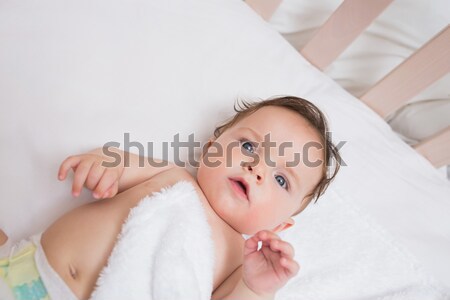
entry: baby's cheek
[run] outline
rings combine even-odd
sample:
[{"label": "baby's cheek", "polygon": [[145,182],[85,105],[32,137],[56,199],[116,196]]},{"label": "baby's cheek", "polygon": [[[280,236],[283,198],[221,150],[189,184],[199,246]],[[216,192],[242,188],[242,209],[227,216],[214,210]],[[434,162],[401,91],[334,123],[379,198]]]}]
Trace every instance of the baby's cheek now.
[{"label": "baby's cheek", "polygon": [[260,209],[262,210],[254,211],[250,214],[248,216],[249,223],[254,234],[255,233],[259,231],[265,229],[270,230],[276,226],[274,221],[274,217],[270,210],[268,209]]}]

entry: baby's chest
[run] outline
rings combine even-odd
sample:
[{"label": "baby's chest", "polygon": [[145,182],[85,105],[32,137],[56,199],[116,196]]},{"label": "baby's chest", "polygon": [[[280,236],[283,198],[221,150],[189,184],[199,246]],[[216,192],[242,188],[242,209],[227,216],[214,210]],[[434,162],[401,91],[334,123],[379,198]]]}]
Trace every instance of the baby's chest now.
[{"label": "baby's chest", "polygon": [[211,298],[212,300],[221,299],[230,293],[234,288],[242,276],[242,265],[241,265],[235,269],[230,275],[226,277],[226,279],[217,286],[214,290]]},{"label": "baby's chest", "polygon": [[213,299],[220,299],[232,290],[241,277],[241,267],[243,259],[243,247],[244,241],[241,235],[234,232],[227,232],[226,228],[225,230],[212,225],[212,234],[215,247],[215,263],[213,283]]}]

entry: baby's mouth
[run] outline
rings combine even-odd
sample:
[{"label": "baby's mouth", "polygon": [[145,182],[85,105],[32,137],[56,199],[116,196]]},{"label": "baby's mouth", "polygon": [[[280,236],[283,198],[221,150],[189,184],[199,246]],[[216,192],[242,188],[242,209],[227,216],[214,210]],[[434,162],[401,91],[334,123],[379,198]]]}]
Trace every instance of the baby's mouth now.
[{"label": "baby's mouth", "polygon": [[238,194],[239,193],[248,200],[249,200],[248,193],[248,188],[246,183],[245,180],[244,180],[240,178],[230,178],[232,185],[233,185],[239,190]]},{"label": "baby's mouth", "polygon": [[247,195],[246,190],[246,189],[245,185],[241,182],[240,181],[236,181],[239,185],[246,195]]}]

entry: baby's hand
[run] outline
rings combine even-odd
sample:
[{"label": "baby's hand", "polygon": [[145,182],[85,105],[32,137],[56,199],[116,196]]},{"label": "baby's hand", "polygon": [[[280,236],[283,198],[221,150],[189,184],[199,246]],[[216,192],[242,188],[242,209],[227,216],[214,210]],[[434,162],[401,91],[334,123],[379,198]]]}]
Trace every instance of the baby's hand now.
[{"label": "baby's hand", "polygon": [[[286,284],[289,279],[296,275],[300,267],[297,262],[293,260],[294,250],[290,244],[280,239],[277,235],[267,229],[259,232],[245,242],[244,251],[243,274],[243,281],[252,291],[259,295],[273,294],[279,289]],[[262,241],[262,247],[258,252],[258,241]]]},{"label": "baby's hand", "polygon": [[123,173],[124,167],[120,165],[113,167],[108,167],[102,166],[102,162],[108,162],[107,157],[93,153],[87,153],[80,155],[70,156],[64,160],[59,169],[58,176],[59,180],[64,181],[70,168],[74,171],[74,176],[72,188],[72,193],[75,197],[79,196],[81,190],[84,186],[93,191],[93,197],[97,199],[112,197],[117,194],[119,186],[119,180]]}]

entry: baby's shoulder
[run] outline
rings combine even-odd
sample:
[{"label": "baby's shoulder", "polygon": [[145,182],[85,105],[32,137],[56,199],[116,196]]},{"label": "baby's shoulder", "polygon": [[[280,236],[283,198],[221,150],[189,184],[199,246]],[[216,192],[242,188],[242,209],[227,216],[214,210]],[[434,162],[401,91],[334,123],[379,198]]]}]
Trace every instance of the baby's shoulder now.
[{"label": "baby's shoulder", "polygon": [[206,205],[208,201],[205,196],[197,181],[196,177],[191,174],[187,169],[178,166],[174,166],[166,171],[160,173],[152,178],[150,181],[155,185],[161,187],[165,187],[172,186],[181,181],[184,181],[192,184],[199,197],[200,201]]},{"label": "baby's shoulder", "polygon": [[190,183],[197,189],[198,185],[196,178],[184,168],[176,166],[173,166],[173,167],[158,174],[153,177],[150,181],[159,183],[162,186],[172,186],[178,182],[182,181],[186,181]]}]

